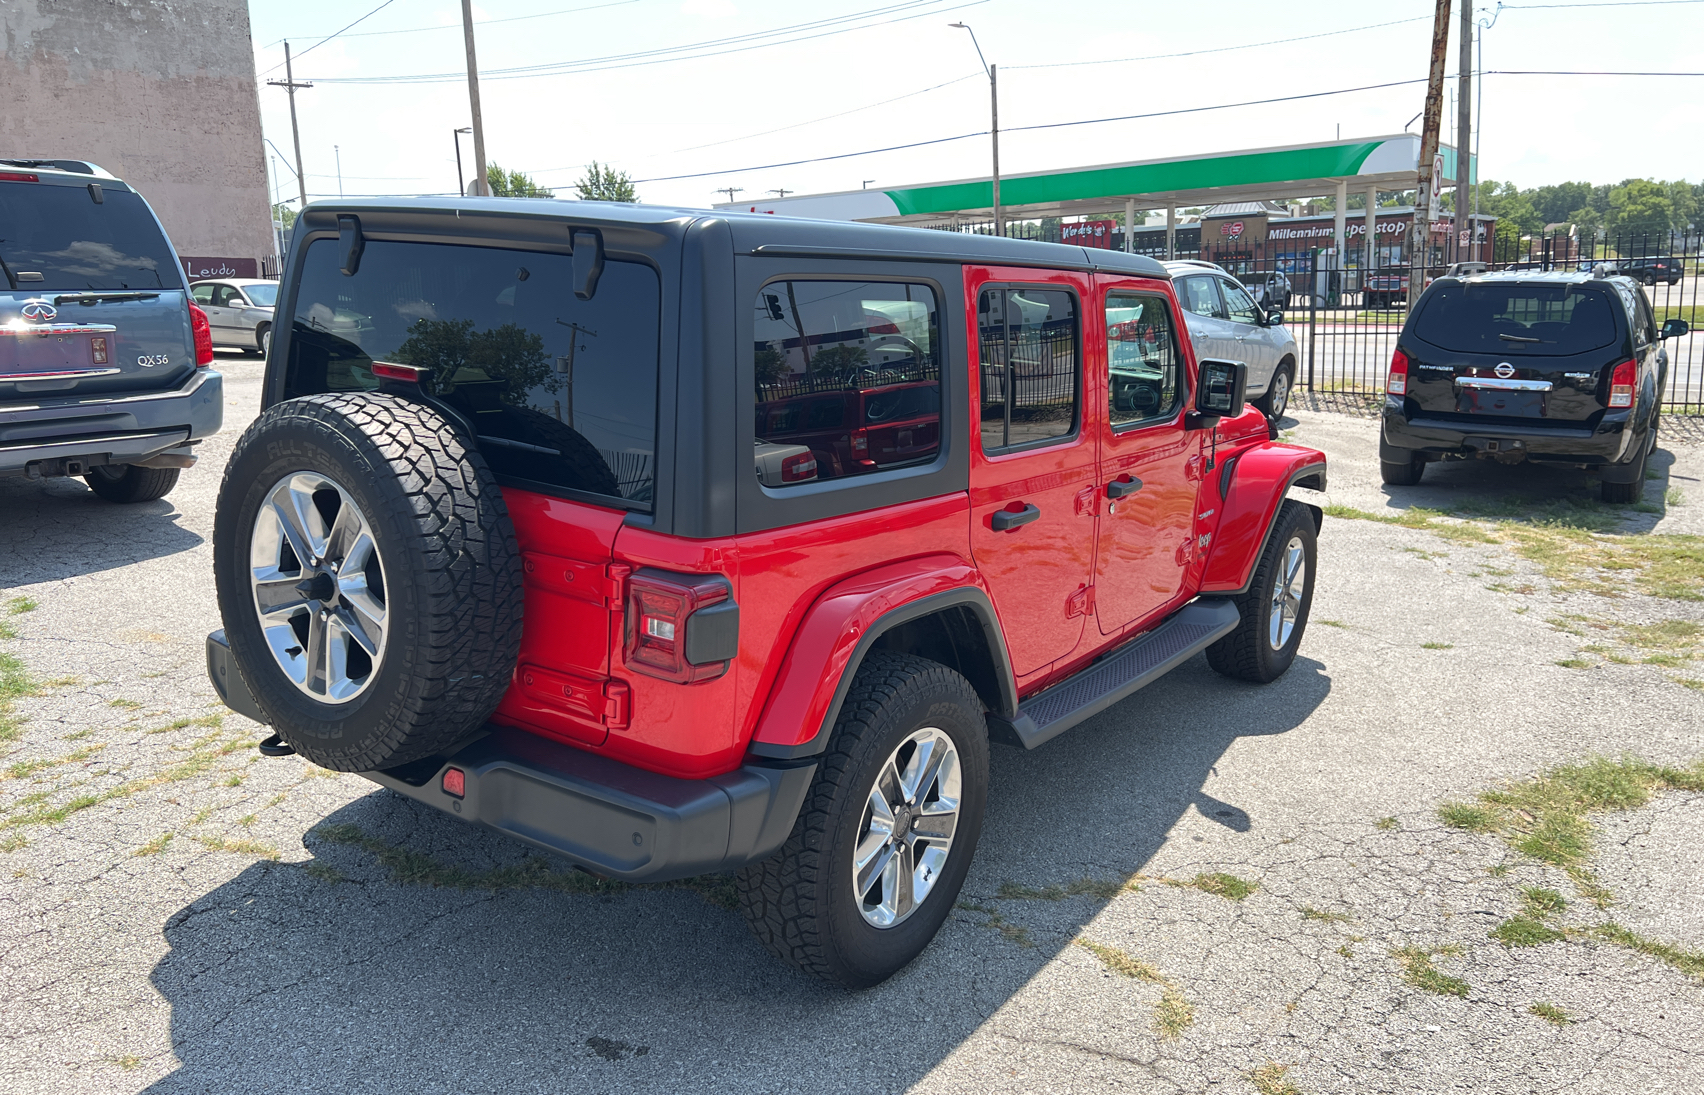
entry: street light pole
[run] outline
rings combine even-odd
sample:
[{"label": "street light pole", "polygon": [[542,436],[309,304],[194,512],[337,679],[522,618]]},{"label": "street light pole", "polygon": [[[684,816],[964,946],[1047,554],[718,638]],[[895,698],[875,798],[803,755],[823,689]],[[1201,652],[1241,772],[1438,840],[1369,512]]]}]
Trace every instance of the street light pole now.
[{"label": "street light pole", "polygon": [[487,170],[479,90],[471,5],[471,0],[462,0],[464,26],[476,172],[473,191],[475,195],[489,196],[490,191],[486,176]]},{"label": "street light pole", "polygon": [[472,133],[472,127],[462,127],[453,130],[452,136],[455,147],[455,153],[457,166],[458,186],[458,193],[466,197],[466,184],[462,164],[460,152],[459,136],[464,133]]},{"label": "street light pole", "polygon": [[998,112],[997,67],[987,64],[973,30],[968,24],[956,22],[948,25],[955,28],[965,29],[971,36],[981,62],[990,80],[991,106],[992,170],[992,213],[996,235],[1004,236],[1005,229],[1001,206],[998,140]]}]

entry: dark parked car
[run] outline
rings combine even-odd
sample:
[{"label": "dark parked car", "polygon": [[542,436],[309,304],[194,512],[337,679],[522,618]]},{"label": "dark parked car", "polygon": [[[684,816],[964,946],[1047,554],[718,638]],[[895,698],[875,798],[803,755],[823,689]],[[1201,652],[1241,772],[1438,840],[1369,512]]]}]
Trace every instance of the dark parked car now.
[{"label": "dark parked car", "polygon": [[1367,308],[1391,309],[1405,303],[1409,294],[1410,275],[1407,267],[1387,267],[1367,275],[1363,291],[1363,306]]},{"label": "dark parked car", "polygon": [[1601,481],[1604,501],[1632,502],[1641,496],[1648,457],[1656,442],[1659,402],[1666,385],[1668,358],[1662,340],[1688,333],[1685,321],[1670,320],[1658,331],[1648,299],[1629,277],[1560,273],[1495,273],[1467,279],[1441,278],[1426,291],[1404,325],[1390,367],[1380,443],[1383,481],[1406,486],[1419,482],[1427,462],[1468,457],[1493,458],[1505,463],[1544,462],[1590,468]]},{"label": "dark parked car", "polygon": [[165,495],[195,460],[191,446],[221,428],[222,376],[208,368],[214,357],[207,316],[189,301],[178,258],[150,207],[131,187],[90,163],[72,160],[0,159],[0,389],[0,476],[81,476],[98,495],[115,502],[145,502]]},{"label": "dark parked car", "polygon": [[1652,286],[1661,283],[1672,285],[1680,282],[1683,275],[1683,265],[1681,260],[1669,257],[1646,257],[1620,260],[1615,264],[1619,273],[1631,277],[1645,285]]}]

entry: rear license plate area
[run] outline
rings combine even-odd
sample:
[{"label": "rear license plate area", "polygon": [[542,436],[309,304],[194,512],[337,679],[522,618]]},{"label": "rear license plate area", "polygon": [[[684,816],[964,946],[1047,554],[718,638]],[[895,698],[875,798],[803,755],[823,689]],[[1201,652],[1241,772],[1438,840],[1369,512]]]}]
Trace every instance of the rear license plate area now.
[{"label": "rear license plate area", "polygon": [[1547,393],[1486,389],[1462,388],[1457,391],[1457,413],[1493,415],[1507,417],[1545,417],[1547,413]]}]

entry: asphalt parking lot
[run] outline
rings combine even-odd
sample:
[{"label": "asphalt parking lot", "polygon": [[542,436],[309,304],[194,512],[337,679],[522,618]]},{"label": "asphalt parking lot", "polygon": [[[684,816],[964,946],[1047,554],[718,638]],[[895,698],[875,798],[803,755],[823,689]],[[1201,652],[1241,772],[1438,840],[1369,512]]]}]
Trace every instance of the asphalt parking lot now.
[{"label": "asphalt parking lot", "polygon": [[720,880],[657,888],[598,887],[505,839],[459,825],[361,779],[255,753],[262,729],[221,708],[204,676],[202,637],[219,623],[209,568],[214,498],[225,455],[257,406],[261,364],[225,355],[227,425],[168,499],[126,508],[101,502],[75,480],[0,485],[0,715],[0,1092],[1087,1092],[1695,1092],[1704,1088],[1704,769],[1704,514],[1704,431],[1680,422],[1668,431],[1640,507],[1598,507],[1583,474],[1481,464],[1432,467],[1420,487],[1387,490],[1378,483],[1373,421],[1299,401],[1288,434],[1329,452],[1333,510],[1323,529],[1313,623],[1291,673],[1265,689],[1228,681],[1197,661],[1037,752],[995,751],[990,814],[961,904],[923,957],[888,983],[861,994],[830,989],[777,964],[748,933]]}]

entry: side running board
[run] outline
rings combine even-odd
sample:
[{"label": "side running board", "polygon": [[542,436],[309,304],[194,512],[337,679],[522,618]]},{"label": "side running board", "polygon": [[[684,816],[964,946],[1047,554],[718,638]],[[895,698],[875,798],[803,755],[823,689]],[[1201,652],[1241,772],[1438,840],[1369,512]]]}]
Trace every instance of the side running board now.
[{"label": "side running board", "polygon": [[1020,703],[1017,717],[1010,719],[990,712],[987,721],[993,739],[1032,749],[1115,704],[1149,684],[1234,630],[1241,618],[1236,607],[1229,599],[1203,598],[1190,603],[1158,627],[1064,681]]}]

